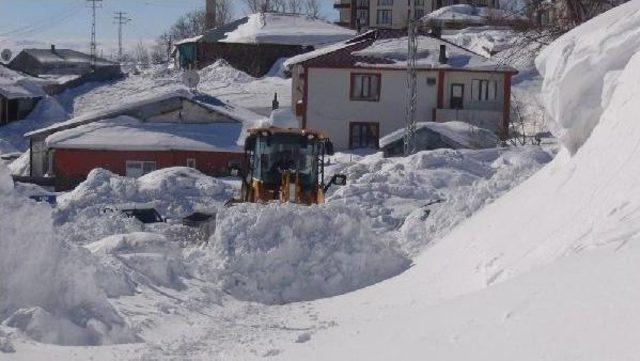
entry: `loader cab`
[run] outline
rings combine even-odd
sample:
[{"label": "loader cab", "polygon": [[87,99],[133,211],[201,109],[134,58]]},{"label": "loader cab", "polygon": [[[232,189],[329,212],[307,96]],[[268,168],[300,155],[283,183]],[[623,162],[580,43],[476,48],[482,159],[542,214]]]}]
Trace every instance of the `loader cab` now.
[{"label": "loader cab", "polygon": [[341,184],[333,180],[327,184],[324,179],[324,168],[325,156],[333,154],[333,147],[329,139],[320,133],[311,131],[296,129],[268,128],[250,129],[245,145],[247,172],[244,177],[242,196],[242,201],[249,202],[265,202],[275,200],[306,204],[324,203],[324,195],[329,186],[334,183]]}]

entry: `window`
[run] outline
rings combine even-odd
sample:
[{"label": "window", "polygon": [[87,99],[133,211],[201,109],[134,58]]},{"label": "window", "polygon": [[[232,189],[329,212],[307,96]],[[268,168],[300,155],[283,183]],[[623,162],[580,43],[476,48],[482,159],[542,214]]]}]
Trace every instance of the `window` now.
[{"label": "window", "polygon": [[497,82],[492,80],[478,80],[476,79],[472,81],[472,99],[475,101],[495,101],[497,98]]},{"label": "window", "polygon": [[136,178],[156,170],[156,161],[126,161],[126,176],[129,177]]},{"label": "window", "polygon": [[424,17],[425,13],[424,9],[415,9],[415,14],[414,19],[420,19]]},{"label": "window", "polygon": [[349,145],[350,149],[357,149],[364,148],[377,149],[379,146],[379,123],[371,123],[355,122],[350,124],[350,133]]},{"label": "window", "polygon": [[190,158],[189,157],[186,161],[187,167],[196,169],[196,159]]},{"label": "window", "polygon": [[[415,7],[416,6],[423,6],[425,5],[425,1],[423,0],[414,0]],[[408,0],[410,1],[412,0]],[[410,3],[409,4],[410,6]]]},{"label": "window", "polygon": [[393,6],[393,0],[378,0],[378,6]]},{"label": "window", "polygon": [[380,25],[391,25],[392,23],[392,11],[390,10],[378,10],[377,13],[377,24]]},{"label": "window", "polygon": [[359,23],[359,25],[364,26],[368,26],[369,22],[369,10],[359,9],[357,11],[357,19]]},{"label": "window", "polygon": [[380,74],[351,74],[351,100],[374,101],[379,101],[381,80]]}]

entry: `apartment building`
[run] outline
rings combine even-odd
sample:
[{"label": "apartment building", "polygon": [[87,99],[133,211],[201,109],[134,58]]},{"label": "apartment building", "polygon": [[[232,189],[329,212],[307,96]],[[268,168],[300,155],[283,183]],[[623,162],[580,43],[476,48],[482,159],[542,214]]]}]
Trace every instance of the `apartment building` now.
[{"label": "apartment building", "polygon": [[[354,29],[361,28],[401,29],[407,27],[409,16],[409,0],[336,0],[334,7],[339,13],[339,18],[336,24]],[[457,4],[472,4],[478,6],[499,7],[498,0],[413,0],[415,3],[415,18],[420,18],[429,13],[442,7]]]}]

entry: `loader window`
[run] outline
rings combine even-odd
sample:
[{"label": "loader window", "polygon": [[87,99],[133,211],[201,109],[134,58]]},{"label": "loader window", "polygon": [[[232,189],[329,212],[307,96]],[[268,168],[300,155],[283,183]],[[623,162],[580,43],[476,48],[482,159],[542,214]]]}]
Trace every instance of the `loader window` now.
[{"label": "loader window", "polygon": [[282,173],[286,171],[296,172],[300,175],[302,184],[311,184],[316,181],[317,165],[317,144],[312,143],[306,144],[301,144],[299,137],[273,137],[268,144],[266,142],[259,145],[263,147],[260,158],[260,176],[265,183],[270,184],[280,184]]}]

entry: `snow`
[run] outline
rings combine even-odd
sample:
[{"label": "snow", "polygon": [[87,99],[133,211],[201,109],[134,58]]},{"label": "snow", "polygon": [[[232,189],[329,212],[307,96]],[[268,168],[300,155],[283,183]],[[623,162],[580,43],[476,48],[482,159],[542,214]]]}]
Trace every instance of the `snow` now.
[{"label": "snow", "polygon": [[0,224],[0,248],[0,273],[3,281],[0,285],[0,321],[6,326],[17,328],[39,342],[69,345],[95,345],[128,342],[135,342],[137,338],[107,300],[104,291],[98,287],[96,280],[97,271],[85,253],[70,244],[55,239],[51,211],[48,206],[36,204],[16,194],[6,168],[0,164],[0,216],[3,220]]},{"label": "snow", "polygon": [[99,121],[58,132],[47,137],[45,143],[47,147],[55,149],[83,149],[120,151],[124,150],[135,151],[190,151],[242,153],[243,149],[237,144],[241,133],[242,123],[179,124],[171,123],[154,123],[142,122],[135,118],[127,116],[121,116],[116,118]]},{"label": "snow", "polygon": [[40,97],[44,95],[44,92],[40,89],[36,79],[26,76],[0,65],[0,95],[8,99],[31,98]]},{"label": "snow", "polygon": [[581,26],[579,30],[572,31],[564,35],[546,49],[537,60],[538,67],[544,78],[542,97],[547,110],[552,118],[556,120],[556,125],[552,130],[569,152],[575,154],[592,132],[608,105],[619,75],[640,48],[640,17],[636,16],[640,8],[638,1],[631,1],[615,8]]},{"label": "snow", "polygon": [[483,24],[490,20],[529,20],[525,17],[514,13],[510,11],[485,7],[479,7],[468,4],[456,4],[454,5],[444,6],[424,16],[421,21],[425,22],[434,21],[453,21],[472,22],[478,24]]},{"label": "snow", "polygon": [[306,45],[316,46],[326,44],[330,44],[348,39],[355,35],[355,31],[342,27],[336,25],[324,20],[316,19],[308,16],[293,14],[281,14],[269,13],[259,14],[249,14],[247,21],[240,25],[235,29],[225,34],[226,38],[220,40],[221,42],[238,43],[267,44]]},{"label": "snow", "polygon": [[[445,122],[447,123],[425,122],[418,122],[416,125],[416,130],[427,128],[447,138],[458,146],[455,148],[468,148],[472,149],[489,148],[497,146],[498,140],[496,136],[491,132],[481,128],[476,127],[467,123],[457,121]],[[403,139],[406,133],[406,129],[400,129],[385,136],[379,140],[379,147],[383,148],[392,143]]]},{"label": "snow", "polygon": [[285,128],[299,128],[299,122],[297,118],[290,109],[285,108],[283,109],[277,109],[272,112],[269,119],[269,125],[274,127]]},{"label": "snow", "polygon": [[[222,288],[238,299],[256,301],[269,304],[306,300],[337,295],[375,283],[393,276],[405,270],[411,264],[407,258],[389,246],[388,241],[373,232],[368,217],[356,208],[336,204],[327,207],[271,204],[265,205],[246,204],[232,207],[219,214],[215,236],[210,241],[211,249],[207,250],[208,255],[200,259],[200,272],[208,278],[222,283]],[[277,222],[280,227],[272,227]]]},{"label": "snow", "polygon": [[296,64],[328,54],[343,49],[348,46],[351,46],[358,43],[358,42],[351,39],[346,41],[340,42],[316,49],[312,51],[303,53],[292,57],[287,59],[284,63],[284,69],[290,70]]},{"label": "snow", "polygon": [[[453,44],[431,36],[418,36],[417,41],[418,48],[416,65],[420,68],[447,68],[473,70],[494,71],[510,71],[515,72],[515,69],[507,65],[492,60],[479,55]],[[407,51],[408,53],[407,37],[399,37],[401,38],[382,39],[374,41],[370,46],[361,50],[351,53],[356,56],[379,58],[393,62],[390,64],[377,64],[358,63],[358,66],[366,67],[368,66],[398,68],[403,68],[407,66]],[[440,46],[445,44],[446,50],[447,62],[443,64],[439,62]]]}]

